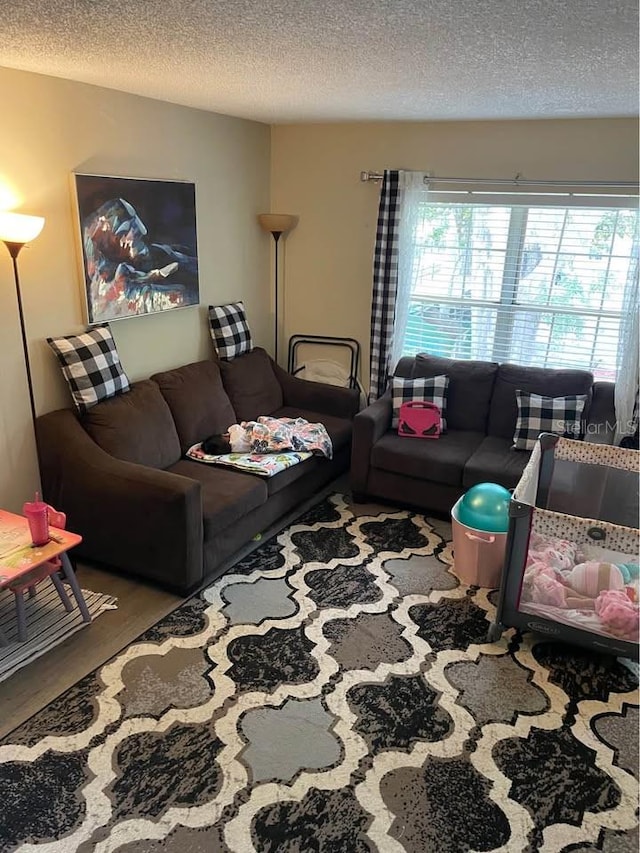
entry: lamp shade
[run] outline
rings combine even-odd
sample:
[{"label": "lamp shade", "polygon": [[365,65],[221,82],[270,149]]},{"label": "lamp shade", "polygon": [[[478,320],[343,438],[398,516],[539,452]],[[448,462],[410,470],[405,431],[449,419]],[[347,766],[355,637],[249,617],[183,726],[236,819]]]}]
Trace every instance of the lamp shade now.
[{"label": "lamp shade", "polygon": [[24,244],[36,238],[40,233],[44,225],[45,221],[43,217],[22,214],[4,211],[0,211],[0,240],[7,243]]},{"label": "lamp shade", "polygon": [[272,233],[276,232],[280,234],[285,233],[293,229],[296,225],[298,221],[298,217],[294,215],[284,214],[259,214],[257,217],[260,225],[264,231]]}]

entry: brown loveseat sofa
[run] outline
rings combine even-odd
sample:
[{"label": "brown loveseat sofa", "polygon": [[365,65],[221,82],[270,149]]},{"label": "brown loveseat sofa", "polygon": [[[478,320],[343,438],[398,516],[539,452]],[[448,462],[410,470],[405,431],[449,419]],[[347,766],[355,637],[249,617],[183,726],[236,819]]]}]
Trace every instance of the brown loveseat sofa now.
[{"label": "brown loveseat sofa", "polygon": [[447,402],[447,432],[435,440],[401,437],[391,428],[392,402],[390,391],[359,413],[354,420],[351,471],[351,489],[356,500],[371,496],[446,514],[467,489],[480,482],[496,482],[510,489],[515,487],[530,456],[530,451],[512,449],[517,416],[516,389],[552,397],[580,394],[589,395],[583,417],[587,441],[612,443],[614,422],[613,383],[594,382],[592,374],[581,370],[556,370],[480,361],[459,361],[423,354],[404,358],[399,361],[394,375],[406,378],[432,377],[443,374],[449,375]]},{"label": "brown loveseat sofa", "polygon": [[[133,384],[129,392],[99,403],[80,418],[71,410],[57,410],[37,418],[37,435],[44,498],[67,514],[67,527],[81,534],[84,540],[73,553],[123,571],[150,579],[183,593],[222,570],[224,561],[280,517],[294,509],[349,467],[352,420],[358,409],[358,391],[297,379],[278,367],[263,349],[258,348],[229,362],[203,361],[174,369]],[[333,443],[333,460],[313,457],[269,478],[190,460],[183,455],[190,446],[214,433],[226,431],[229,424],[262,416],[297,417],[325,424]]]}]

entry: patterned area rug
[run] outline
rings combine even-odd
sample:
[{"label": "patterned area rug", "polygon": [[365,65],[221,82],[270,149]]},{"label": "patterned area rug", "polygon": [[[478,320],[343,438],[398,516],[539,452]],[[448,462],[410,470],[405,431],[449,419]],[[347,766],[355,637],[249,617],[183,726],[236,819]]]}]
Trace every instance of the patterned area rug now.
[{"label": "patterned area rug", "polygon": [[365,506],[353,509],[336,494],[255,551],[201,595],[188,601],[137,641],[6,738],[0,746],[0,850],[120,853],[383,852],[537,851],[637,853],[638,701],[636,676],[626,663],[508,631],[498,644],[485,642],[496,593],[461,585],[453,574],[449,524],[411,513]]}]

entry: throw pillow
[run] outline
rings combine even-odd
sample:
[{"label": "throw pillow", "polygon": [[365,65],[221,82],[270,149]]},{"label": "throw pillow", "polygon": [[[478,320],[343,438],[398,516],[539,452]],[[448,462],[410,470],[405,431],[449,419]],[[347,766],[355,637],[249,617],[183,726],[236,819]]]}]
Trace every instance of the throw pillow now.
[{"label": "throw pillow", "polygon": [[440,408],[442,417],[441,422],[441,432],[446,431],[446,416],[447,394],[449,379],[445,374],[429,378],[408,379],[396,376],[392,377],[392,403],[393,407],[392,420],[392,428],[397,429],[399,421],[399,413],[400,407],[404,402],[419,401],[432,403]]},{"label": "throw pillow", "polygon": [[583,431],[581,424],[581,418],[589,395],[572,395],[561,397],[547,397],[523,391],[515,390],[518,411],[513,448],[530,450],[534,447],[540,433],[549,432],[576,439],[583,438]]},{"label": "throw pillow", "polygon": [[57,356],[77,409],[82,414],[101,401],[128,391],[130,387],[129,381],[122,367],[116,347],[109,326],[107,324],[90,329],[84,334],[46,339]]},{"label": "throw pillow", "polygon": [[250,352],[253,348],[250,329],[247,323],[243,302],[239,302],[218,306],[209,306],[209,319],[211,335],[218,357],[223,360],[230,360],[239,355]]}]

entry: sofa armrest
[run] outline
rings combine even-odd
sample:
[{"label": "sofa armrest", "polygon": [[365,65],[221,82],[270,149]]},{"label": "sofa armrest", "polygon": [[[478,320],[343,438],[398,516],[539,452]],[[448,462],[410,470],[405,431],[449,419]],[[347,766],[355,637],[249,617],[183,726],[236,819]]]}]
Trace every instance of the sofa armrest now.
[{"label": "sofa armrest", "polygon": [[301,379],[290,374],[273,362],[274,372],[282,388],[285,406],[300,408],[349,419],[353,419],[358,411],[360,397],[359,390]]},{"label": "sofa armrest", "polygon": [[351,465],[350,474],[350,485],[354,493],[365,494],[372,448],[379,439],[391,428],[392,416],[392,402],[390,394],[386,392],[383,396],[357,414],[353,422]]},{"label": "sofa armrest", "polygon": [[170,587],[184,591],[198,583],[203,577],[203,524],[200,482],[173,473],[117,459],[100,448],[86,432],[71,410],[59,410],[37,418],[36,429],[44,499],[66,513],[69,528],[84,538],[77,551],[90,559],[158,581]]},{"label": "sofa armrest", "polygon": [[592,443],[612,445],[614,441],[616,416],[614,398],[615,384],[607,381],[596,381],[593,386],[592,398],[585,427],[585,440]]}]

